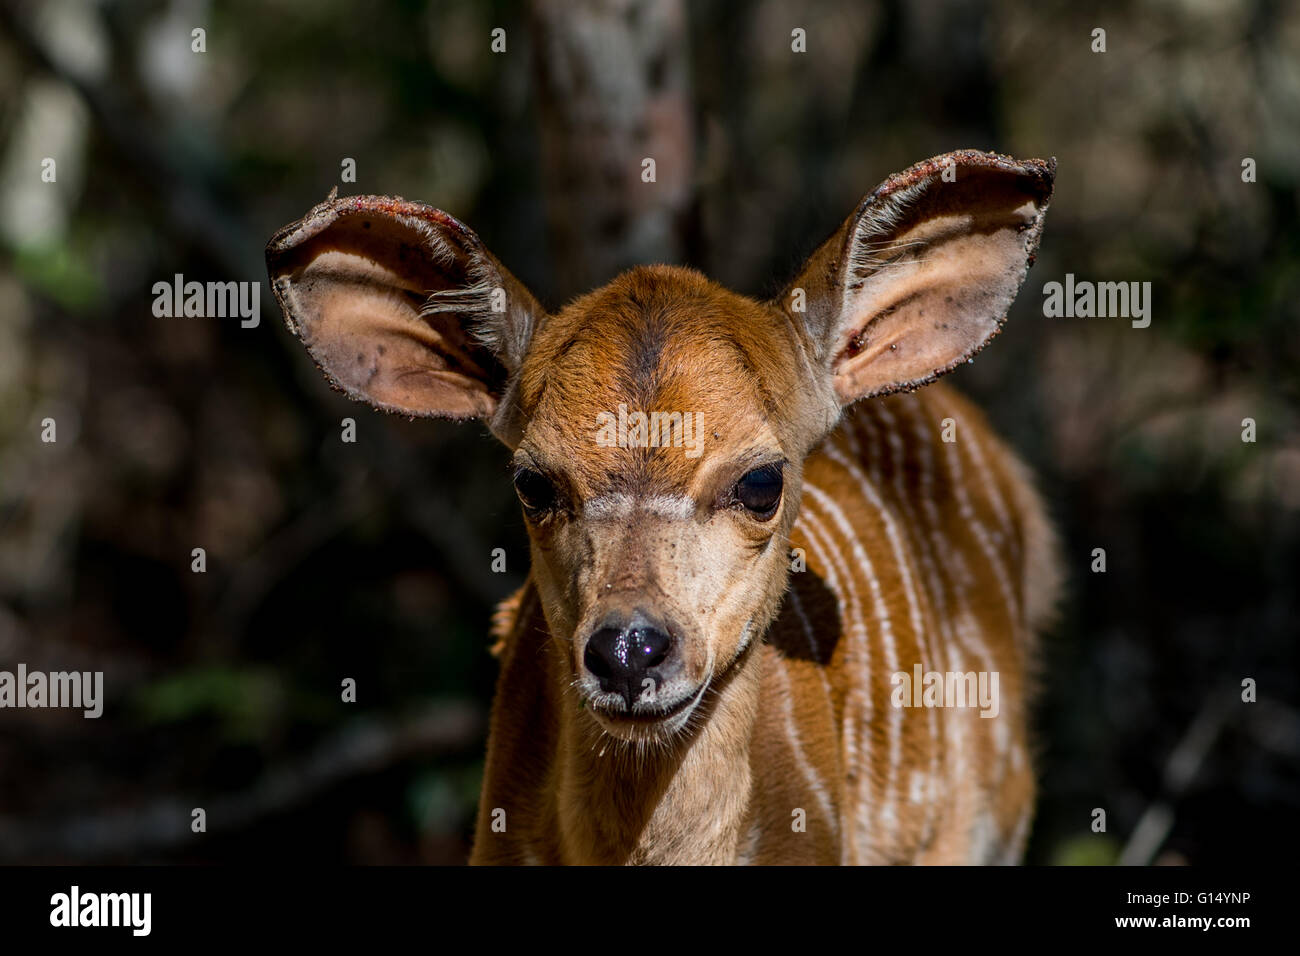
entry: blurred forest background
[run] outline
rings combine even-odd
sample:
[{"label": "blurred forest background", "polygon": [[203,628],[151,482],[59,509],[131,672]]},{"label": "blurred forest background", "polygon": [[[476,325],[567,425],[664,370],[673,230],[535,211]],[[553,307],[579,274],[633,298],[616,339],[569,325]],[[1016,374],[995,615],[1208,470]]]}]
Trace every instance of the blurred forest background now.
[{"label": "blurred forest background", "polygon": [[[1246,862],[1272,857],[1300,814],[1300,666],[1300,4],[1270,0],[1107,2],[561,0],[347,3],[336,0],[0,0],[0,668],[104,670],[107,704],[99,721],[57,709],[0,712],[0,862],[463,862],[468,852],[495,672],[487,630],[492,606],[522,581],[528,550],[503,451],[481,425],[390,420],[331,392],[283,325],[266,285],[263,244],[331,190],[421,198],[462,218],[550,308],[635,261],[685,261],[743,292],[766,296],[890,172],[958,146],[1059,159],[1058,185],[1037,262],[997,344],[949,381],[975,398],[1036,469],[1066,538],[1071,587],[1058,630],[1046,643],[1038,721],[1041,798],[1028,856],[1031,863]],[[1041,286],[1070,272],[1080,279],[1152,282],[1152,323],[1043,317]],[[261,282],[261,322],[154,317],[152,285],[179,272],[187,279]],[[640,183],[641,157],[657,158],[658,183]],[[1258,680],[1259,702],[1240,704],[1242,678]],[[192,807],[206,808],[207,833],[190,832]],[[345,416],[357,419],[357,444],[339,441]],[[206,548],[207,573],[190,572],[192,548]],[[57,158],[57,182],[41,182],[42,158]],[[357,703],[340,702],[345,677],[357,679]],[[356,183],[339,183],[343,159],[356,160]],[[494,547],[507,550],[507,573],[491,572]],[[45,417],[57,420],[57,443],[39,439]],[[1107,809],[1107,833],[1091,832],[1096,807]],[[1106,573],[1089,570],[1096,547],[1107,550]],[[1258,441],[1242,442],[1242,419],[1257,421]],[[794,29],[806,30],[807,53],[792,52]],[[1256,160],[1257,182],[1242,182],[1244,158]],[[1094,28],[1106,29],[1106,52],[1092,52]],[[491,52],[493,29],[505,30],[506,52]]]}]

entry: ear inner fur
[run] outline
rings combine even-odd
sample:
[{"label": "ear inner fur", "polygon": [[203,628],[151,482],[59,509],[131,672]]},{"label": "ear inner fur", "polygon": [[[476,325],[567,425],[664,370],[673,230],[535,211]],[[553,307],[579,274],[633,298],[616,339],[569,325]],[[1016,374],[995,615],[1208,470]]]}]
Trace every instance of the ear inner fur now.
[{"label": "ear inner fur", "polygon": [[446,212],[394,197],[360,196],[329,200],[275,235],[266,248],[273,288],[290,330],[301,339],[334,387],[381,410],[416,416],[499,418],[511,371],[517,370],[541,310],[533,296],[490,255],[475,234]]},{"label": "ear inner fur", "polygon": [[[1056,161],[1025,160],[967,150],[926,160],[884,181],[816,252],[777,304],[806,325],[821,360],[832,370],[836,392],[842,402],[918,388],[973,358],[999,331],[1035,253],[1051,194]],[[802,287],[808,304],[802,316],[790,311],[790,292]]]}]

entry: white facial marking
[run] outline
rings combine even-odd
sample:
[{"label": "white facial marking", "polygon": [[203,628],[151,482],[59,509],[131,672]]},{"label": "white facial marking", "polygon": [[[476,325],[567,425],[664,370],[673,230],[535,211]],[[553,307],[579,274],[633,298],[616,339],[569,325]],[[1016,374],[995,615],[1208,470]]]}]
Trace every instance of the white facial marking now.
[{"label": "white facial marking", "polygon": [[685,520],[695,515],[696,502],[687,495],[669,495],[638,498],[622,493],[614,493],[590,499],[583,505],[583,518],[587,520],[627,520],[637,511],[673,520]]}]

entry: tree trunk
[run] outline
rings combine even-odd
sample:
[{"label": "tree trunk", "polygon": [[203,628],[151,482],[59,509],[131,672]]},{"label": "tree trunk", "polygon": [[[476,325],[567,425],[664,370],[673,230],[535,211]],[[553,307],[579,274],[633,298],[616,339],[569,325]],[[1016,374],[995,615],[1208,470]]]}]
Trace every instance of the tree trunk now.
[{"label": "tree trunk", "polygon": [[[692,196],[693,152],[685,10],[679,0],[532,0],[545,184],[556,293],[564,299],[605,282],[624,269],[640,263],[681,262],[685,254],[685,233]],[[653,160],[654,182],[648,180],[647,160]]]}]

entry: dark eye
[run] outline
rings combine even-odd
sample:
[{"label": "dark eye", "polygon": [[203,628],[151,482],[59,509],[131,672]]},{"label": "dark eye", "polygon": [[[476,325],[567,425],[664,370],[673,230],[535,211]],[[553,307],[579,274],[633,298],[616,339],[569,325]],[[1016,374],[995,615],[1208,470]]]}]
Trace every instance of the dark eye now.
[{"label": "dark eye", "polygon": [[771,464],[751,471],[744,475],[735,486],[734,496],[750,513],[761,520],[767,520],[773,516],[781,499],[783,487],[783,473],[781,464]]},{"label": "dark eye", "polygon": [[515,473],[514,484],[518,496],[525,509],[531,512],[544,511],[554,503],[555,489],[551,481],[541,473],[527,468],[521,468]]}]

